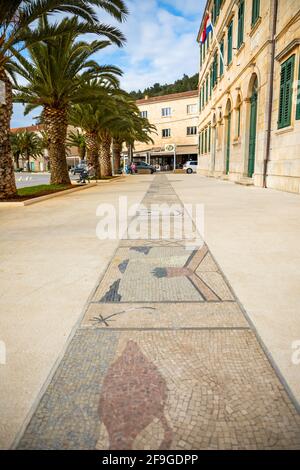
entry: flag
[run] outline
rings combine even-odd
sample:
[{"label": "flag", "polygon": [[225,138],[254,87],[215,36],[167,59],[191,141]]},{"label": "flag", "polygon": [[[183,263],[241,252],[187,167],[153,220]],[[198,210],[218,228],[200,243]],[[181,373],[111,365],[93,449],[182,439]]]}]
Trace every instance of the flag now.
[{"label": "flag", "polygon": [[208,14],[205,19],[204,23],[204,27],[202,32],[200,40],[201,44],[204,44],[206,40],[209,33],[213,31],[213,28],[212,23],[210,17],[210,15]]}]

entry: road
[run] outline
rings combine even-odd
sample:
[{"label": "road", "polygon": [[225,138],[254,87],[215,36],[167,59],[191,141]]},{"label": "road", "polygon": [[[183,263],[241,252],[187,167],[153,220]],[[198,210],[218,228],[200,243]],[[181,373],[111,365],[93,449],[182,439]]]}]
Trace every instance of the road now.
[{"label": "road", "polygon": [[[50,173],[33,173],[24,172],[20,173],[15,173],[17,188],[27,187],[32,186],[45,184],[49,184],[50,180]],[[72,175],[70,180],[74,180],[78,179],[78,175],[74,176]]]}]

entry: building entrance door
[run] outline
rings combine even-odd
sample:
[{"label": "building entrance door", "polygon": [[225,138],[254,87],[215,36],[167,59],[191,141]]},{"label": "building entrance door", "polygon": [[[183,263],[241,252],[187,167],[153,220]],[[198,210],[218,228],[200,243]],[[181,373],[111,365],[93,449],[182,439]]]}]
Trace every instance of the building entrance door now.
[{"label": "building entrance door", "polygon": [[230,153],[231,135],[231,112],[228,113],[227,128],[227,134],[226,153],[226,174],[229,174],[230,166]]},{"label": "building entrance door", "polygon": [[251,99],[250,123],[249,149],[248,170],[248,176],[251,177],[253,176],[255,167],[256,142],[257,126],[257,103],[258,99],[257,82],[257,78],[254,83],[253,88]]}]

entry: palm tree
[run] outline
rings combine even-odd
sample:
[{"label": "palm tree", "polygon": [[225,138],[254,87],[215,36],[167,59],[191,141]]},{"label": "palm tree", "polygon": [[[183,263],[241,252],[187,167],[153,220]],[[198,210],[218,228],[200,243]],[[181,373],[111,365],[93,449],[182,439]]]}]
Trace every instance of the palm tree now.
[{"label": "palm tree", "polygon": [[128,148],[134,148],[135,142],[152,143],[155,143],[151,137],[151,133],[156,133],[156,127],[149,122],[147,118],[140,117],[138,109],[135,111],[132,110],[130,115],[123,118],[124,123],[123,127],[116,128],[113,132],[113,157],[115,169],[116,170],[120,168],[121,154],[124,143]]},{"label": "palm tree", "polygon": [[26,167],[27,171],[31,172],[30,159],[31,158],[35,159],[43,156],[43,146],[41,138],[34,132],[28,131],[27,130],[20,133],[19,138],[19,143],[21,154],[26,160]]},{"label": "palm tree", "polygon": [[100,156],[103,166],[106,167],[106,171],[111,171],[110,160],[110,147],[113,142],[112,150],[113,150],[114,169],[118,170],[120,166],[122,148],[124,143],[133,147],[135,141],[148,143],[153,142],[150,134],[156,130],[155,126],[149,123],[148,119],[140,117],[139,110],[132,98],[125,92],[120,92],[113,97],[115,106],[110,113],[106,113],[103,124],[103,128],[100,133],[100,138],[102,145],[100,148]]},{"label": "palm tree", "polygon": [[26,160],[26,167],[27,171],[31,172],[30,158],[36,159],[37,158],[43,156],[43,143],[41,138],[34,132],[29,131],[25,130],[27,131],[23,131],[11,134],[11,140],[12,152],[15,159],[17,168],[19,168],[19,162],[20,156]]},{"label": "palm tree", "polygon": [[73,125],[82,129],[85,133],[85,137],[87,154],[87,158],[88,162],[92,164],[94,168],[96,178],[99,179],[101,175],[100,171],[100,167],[98,157],[98,137],[97,133],[98,129],[98,123],[96,115],[98,104],[94,102],[95,103],[81,104],[77,104],[73,106],[70,110],[69,115],[69,122]]},{"label": "palm tree", "polygon": [[78,153],[81,161],[85,159],[86,151],[86,138],[85,134],[84,134],[77,129],[74,131],[69,132],[67,140],[67,146],[70,147],[77,147]]},{"label": "palm tree", "polygon": [[20,142],[20,133],[11,133],[10,139],[11,149],[13,157],[16,166],[16,170],[20,168],[20,159],[21,155]]},{"label": "palm tree", "polygon": [[[19,92],[14,96],[17,102],[26,103],[25,114],[39,106],[43,107],[41,118],[49,138],[48,152],[50,160],[52,184],[69,184],[70,180],[66,160],[66,145],[68,118],[68,111],[71,104],[91,101],[95,100],[97,90],[89,86],[89,81],[95,77],[101,76],[108,80],[118,82],[116,76],[122,73],[117,67],[109,66],[101,66],[89,57],[106,46],[111,42],[96,40],[88,43],[83,41],[75,41],[79,34],[77,28],[78,20],[74,18],[66,18],[61,22],[74,24],[72,32],[61,35],[56,35],[51,39],[38,43],[28,47],[29,59],[18,56],[19,64],[14,64],[14,70],[26,79],[28,85],[15,87]],[[39,30],[51,28],[46,18],[42,18],[39,23]]]},{"label": "palm tree", "polygon": [[60,29],[57,24],[43,31],[33,29],[32,25],[45,14],[56,12],[65,12],[83,20],[77,26],[81,33],[89,32],[104,35],[111,41],[121,45],[124,38],[120,32],[115,28],[99,23],[95,7],[100,7],[119,21],[123,20],[127,14],[127,10],[123,0],[8,0],[0,0],[0,198],[7,198],[16,196],[16,188],[11,154],[10,133],[10,124],[12,113],[13,96],[12,91],[12,84],[9,76],[13,76],[12,58],[19,55],[27,47],[53,36],[53,34],[63,34],[71,29],[71,23],[62,24]]}]

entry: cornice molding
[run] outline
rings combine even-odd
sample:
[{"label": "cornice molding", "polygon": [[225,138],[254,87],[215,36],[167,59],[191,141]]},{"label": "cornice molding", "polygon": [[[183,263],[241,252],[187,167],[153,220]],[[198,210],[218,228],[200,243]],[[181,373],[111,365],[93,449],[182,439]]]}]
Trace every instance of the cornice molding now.
[{"label": "cornice molding", "polygon": [[300,45],[300,38],[296,39],[295,39],[288,44],[275,58],[278,62],[280,62],[294,49]]}]

